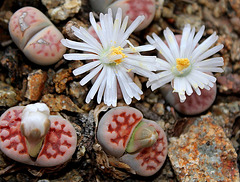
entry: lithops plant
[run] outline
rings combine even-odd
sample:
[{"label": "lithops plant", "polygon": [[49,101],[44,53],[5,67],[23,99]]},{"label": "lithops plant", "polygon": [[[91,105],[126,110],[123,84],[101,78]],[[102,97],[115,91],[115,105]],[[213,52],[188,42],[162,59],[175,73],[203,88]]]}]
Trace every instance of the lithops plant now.
[{"label": "lithops plant", "polygon": [[90,0],[90,3],[94,11],[106,13],[109,7],[110,8],[111,8],[114,14],[116,14],[118,8],[122,8],[124,17],[127,16],[129,17],[129,25],[140,15],[144,15],[145,17],[144,21],[141,24],[135,31],[139,31],[142,30],[148,26],[152,21],[154,17],[155,13],[155,0]]},{"label": "lithops plant", "polygon": [[[157,74],[158,75],[146,84],[153,90],[160,88],[161,91],[167,102],[180,112],[187,115],[193,115],[202,113],[212,105],[215,99],[217,90],[216,87],[216,79],[211,72],[221,72],[225,71],[220,67],[224,65],[224,61],[222,57],[207,58],[224,48],[222,44],[212,47],[213,44],[217,41],[218,37],[215,32],[213,34],[200,44],[198,43],[204,32],[205,27],[203,25],[195,35],[195,28],[190,28],[192,27],[188,24],[184,26],[182,35],[174,35],[172,31],[168,28],[164,31],[165,42],[154,33],[153,37],[147,36],[148,41],[155,46],[159,52],[158,56],[162,59],[158,59],[158,63],[161,68]],[[167,84],[171,81],[171,85]]]},{"label": "lithops plant", "polygon": [[71,123],[60,116],[51,115],[47,106],[43,103],[38,103],[34,104],[30,104],[26,106],[17,106],[10,108],[3,113],[0,118],[0,150],[10,158],[19,162],[31,165],[39,166],[44,167],[49,167],[58,165],[62,164],[67,161],[71,158],[76,148],[77,138],[75,130]]},{"label": "lithops plant", "polygon": [[60,40],[64,37],[61,33],[51,22],[44,14],[37,9],[32,7],[24,7],[15,12],[12,16],[9,23],[9,31],[12,39],[15,43],[23,52],[28,59],[37,64],[42,65],[50,65],[56,63],[62,56],[65,53],[66,49],[61,43]]},{"label": "lithops plant", "polygon": [[202,26],[195,36],[195,28],[190,28],[192,27],[188,24],[184,26],[180,43],[177,40],[172,31],[168,28],[163,32],[167,43],[167,46],[160,37],[153,33],[152,37],[146,36],[149,42],[156,47],[156,48],[164,58],[164,60],[158,58],[158,63],[161,68],[157,74],[156,77],[151,79],[147,84],[153,90],[161,87],[170,82],[174,92],[178,93],[179,98],[182,103],[186,100],[186,95],[191,96],[194,91],[197,95],[201,95],[201,90],[205,89],[210,90],[214,85],[217,79],[210,73],[214,72],[218,72],[220,73],[225,71],[220,67],[224,65],[224,61],[222,57],[207,58],[220,51],[223,47],[223,43],[213,47],[211,46],[219,39],[215,32],[204,41],[200,44],[197,44],[203,35],[206,26]]},{"label": "lithops plant", "polygon": [[171,85],[169,84],[164,85],[161,89],[160,87],[161,92],[163,95],[165,100],[179,112],[185,115],[196,115],[201,113],[209,109],[215,100],[217,92],[216,82],[214,85],[210,90],[202,89],[201,90],[201,95],[197,95],[195,92],[191,95],[190,96],[186,96],[186,100],[182,103],[179,98],[177,93],[174,93]]},{"label": "lithops plant", "polygon": [[103,148],[105,152],[117,158],[121,161],[129,165],[138,175],[145,176],[150,176],[156,173],[162,166],[166,158],[167,154],[167,139],[165,134],[161,127],[155,122],[150,120],[143,119],[143,116],[141,112],[134,108],[126,106],[117,107],[110,110],[104,114],[99,123],[97,133],[97,139],[100,144]]}]

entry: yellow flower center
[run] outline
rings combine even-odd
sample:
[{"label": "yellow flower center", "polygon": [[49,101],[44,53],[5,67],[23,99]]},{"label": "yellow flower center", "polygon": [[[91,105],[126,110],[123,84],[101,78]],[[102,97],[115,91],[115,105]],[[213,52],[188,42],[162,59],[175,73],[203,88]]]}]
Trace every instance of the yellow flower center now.
[{"label": "yellow flower center", "polygon": [[188,58],[177,58],[176,61],[176,67],[178,71],[180,71],[184,70],[184,69],[189,67],[190,66],[190,62]]},{"label": "yellow flower center", "polygon": [[117,65],[121,63],[122,62],[124,61],[121,59],[128,57],[122,52],[123,48],[119,46],[117,47],[113,47],[115,46],[111,47],[111,54],[109,55],[120,55],[123,57],[120,59],[114,60],[114,61],[116,64]]}]

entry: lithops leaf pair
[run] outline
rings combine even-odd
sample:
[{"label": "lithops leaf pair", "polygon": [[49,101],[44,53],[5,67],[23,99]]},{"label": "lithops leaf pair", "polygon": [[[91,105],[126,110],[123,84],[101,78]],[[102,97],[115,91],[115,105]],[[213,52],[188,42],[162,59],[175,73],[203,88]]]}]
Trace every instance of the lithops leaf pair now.
[{"label": "lithops leaf pair", "polygon": [[51,22],[44,14],[37,9],[32,7],[24,7],[15,12],[11,18],[9,24],[9,31],[12,38],[16,45],[21,49],[28,59],[37,64],[42,65],[50,65],[56,63],[62,56],[65,53],[66,49],[61,43],[60,40],[63,39],[63,35],[61,33]]},{"label": "lithops leaf pair", "polygon": [[47,106],[43,103],[38,103],[34,104],[30,104],[26,106],[16,106],[9,109],[4,112],[0,118],[0,150],[4,153],[10,158],[19,162],[31,165],[39,166],[44,167],[49,167],[58,165],[63,163],[69,160],[72,156],[76,148],[77,138],[75,130],[71,123],[60,116],[50,115],[50,112]]},{"label": "lithops leaf pair", "polygon": [[216,82],[211,90],[201,89],[201,95],[197,95],[195,92],[191,95],[190,96],[186,96],[186,98],[185,102],[181,103],[177,93],[174,93],[172,88],[170,84],[167,84],[160,89],[162,94],[167,102],[172,106],[179,112],[185,115],[196,115],[202,113],[211,107],[211,106],[214,102],[216,97],[217,91]]},{"label": "lithops leaf pair", "polygon": [[156,122],[149,120],[143,119],[142,113],[136,109],[131,107],[124,106],[120,107],[114,108],[104,114],[99,123],[97,133],[97,137],[98,141],[101,145],[106,153],[116,157],[121,161],[127,164],[138,174],[142,176],[150,176],[156,173],[160,169],[164,162],[166,158],[167,154],[167,139],[165,134],[163,130]]},{"label": "lithops leaf pair", "polygon": [[126,16],[130,17],[129,18],[129,25],[140,15],[144,15],[145,17],[144,21],[141,24],[135,31],[139,31],[147,27],[152,21],[154,17],[155,13],[155,0],[90,0],[90,3],[94,11],[105,13],[108,11],[108,8],[111,8],[114,14],[116,14],[118,8],[122,8],[124,18]]}]

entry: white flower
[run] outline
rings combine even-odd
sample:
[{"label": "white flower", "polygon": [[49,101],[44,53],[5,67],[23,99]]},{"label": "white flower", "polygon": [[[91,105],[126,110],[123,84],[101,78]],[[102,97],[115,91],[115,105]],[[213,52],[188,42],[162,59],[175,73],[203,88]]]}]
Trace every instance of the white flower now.
[{"label": "white flower", "polygon": [[141,89],[136,85],[128,74],[130,71],[149,78],[153,75],[152,71],[156,71],[156,56],[143,56],[138,52],[153,50],[155,46],[147,45],[135,47],[127,40],[130,35],[138,26],[144,20],[144,16],[138,16],[132,24],[127,29],[128,17],[125,17],[122,23],[122,10],[118,9],[115,20],[113,22],[112,12],[110,8],[107,14],[100,14],[100,26],[95,20],[92,13],[90,13],[90,21],[100,41],[100,43],[82,27],[79,29],[72,26],[73,34],[85,42],[77,42],[66,39],[61,41],[64,46],[82,51],[89,52],[87,53],[77,53],[65,54],[64,58],[68,60],[95,60],[78,68],[73,71],[73,75],[79,75],[88,71],[92,71],[79,82],[83,86],[97,75],[97,78],[86,97],[86,101],[88,104],[98,91],[97,98],[97,102],[100,103],[103,97],[104,104],[116,106],[117,104],[117,84],[118,82],[124,99],[127,104],[131,103],[133,97],[139,100],[142,93]]},{"label": "white flower", "polygon": [[189,96],[193,93],[193,89],[199,95],[201,95],[201,92],[199,88],[208,90],[213,87],[216,80],[215,76],[209,75],[209,72],[223,72],[223,68],[218,67],[223,65],[223,57],[218,57],[206,59],[217,52],[223,48],[222,44],[216,46],[209,49],[213,44],[217,41],[218,37],[215,32],[213,34],[200,44],[198,46],[198,43],[204,32],[205,27],[203,25],[198,33],[194,36],[195,32],[195,28],[191,29],[190,25],[186,24],[183,30],[180,46],[177,42],[175,37],[172,31],[168,28],[163,32],[167,43],[167,45],[155,34],[152,35],[153,39],[148,35],[147,39],[150,43],[156,47],[156,48],[165,59],[166,60],[158,59],[158,62],[161,68],[156,76],[151,78],[147,84],[147,86],[151,86],[151,89],[154,90],[166,84],[167,83],[171,82],[173,88],[173,92],[177,92],[180,98],[180,102],[184,102],[186,98],[185,92]]}]

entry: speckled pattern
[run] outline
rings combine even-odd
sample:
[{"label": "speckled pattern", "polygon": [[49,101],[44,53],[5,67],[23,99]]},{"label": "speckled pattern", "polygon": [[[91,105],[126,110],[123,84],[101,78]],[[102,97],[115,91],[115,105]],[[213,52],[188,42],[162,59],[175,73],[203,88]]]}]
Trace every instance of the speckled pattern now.
[{"label": "speckled pattern", "polygon": [[195,120],[193,125],[189,129],[189,130],[186,134],[182,134],[179,139],[175,138],[170,139],[169,151],[168,155],[172,164],[174,170],[179,180],[185,182],[189,181],[194,182],[201,181],[201,182],[205,181],[232,182],[239,182],[239,174],[236,161],[237,155],[232,145],[229,140],[226,136],[222,128],[215,124],[212,118],[208,116],[204,116]]}]

